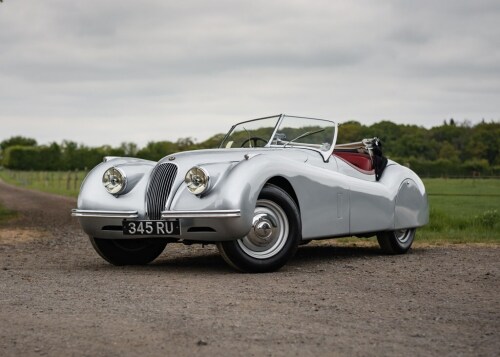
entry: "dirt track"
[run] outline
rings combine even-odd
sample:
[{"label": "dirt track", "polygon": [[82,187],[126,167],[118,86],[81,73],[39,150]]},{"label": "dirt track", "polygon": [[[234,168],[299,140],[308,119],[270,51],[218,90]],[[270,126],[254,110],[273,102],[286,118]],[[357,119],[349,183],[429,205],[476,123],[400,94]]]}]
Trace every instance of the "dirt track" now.
[{"label": "dirt track", "polygon": [[0,203],[20,212],[18,219],[0,227],[0,356],[42,355],[107,356],[123,355],[172,356],[204,355],[303,356],[335,355],[496,356],[500,350],[500,248],[471,246],[449,247],[416,247],[408,255],[393,257],[380,255],[376,245],[360,247],[339,247],[332,241],[316,243],[301,247],[295,258],[278,273],[254,275],[236,273],[225,264],[213,247],[170,245],[153,264],[143,267],[114,267],[102,261],[68,212],[76,205],[74,200],[14,188],[0,182]]}]

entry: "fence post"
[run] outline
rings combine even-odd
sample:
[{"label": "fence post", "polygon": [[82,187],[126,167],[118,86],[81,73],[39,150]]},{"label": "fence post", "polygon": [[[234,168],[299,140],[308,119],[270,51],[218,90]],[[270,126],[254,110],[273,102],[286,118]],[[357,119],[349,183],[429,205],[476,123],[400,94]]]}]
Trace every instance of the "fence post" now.
[{"label": "fence post", "polygon": [[69,191],[70,190],[71,180],[71,172],[68,172],[66,178],[66,191]]},{"label": "fence post", "polygon": [[74,177],[74,188],[75,192],[77,190],[78,180],[78,173],[76,169],[75,168]]}]

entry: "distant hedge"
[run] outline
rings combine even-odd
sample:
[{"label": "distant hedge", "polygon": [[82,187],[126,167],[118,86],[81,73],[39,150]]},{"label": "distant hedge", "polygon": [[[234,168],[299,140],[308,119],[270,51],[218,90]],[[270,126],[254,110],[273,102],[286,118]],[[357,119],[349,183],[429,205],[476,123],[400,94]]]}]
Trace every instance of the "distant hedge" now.
[{"label": "distant hedge", "polygon": [[32,170],[36,171],[40,170],[49,171],[74,170],[84,170],[91,169],[102,161],[104,156],[124,156],[124,152],[120,150],[108,147],[94,148],[80,147],[80,148],[61,150],[59,145],[54,143],[49,146],[37,146],[33,147],[23,146],[12,146],[7,148],[3,154],[2,163],[4,167],[15,170]]},{"label": "distant hedge", "polygon": [[500,166],[490,166],[486,160],[470,160],[463,162],[452,160],[443,159],[433,160],[426,160],[414,158],[390,158],[395,161],[410,168],[422,177],[469,177],[476,176],[480,177],[489,176],[495,176],[500,177]]},{"label": "distant hedge", "polygon": [[56,170],[60,169],[61,152],[53,145],[50,146],[39,146],[35,147],[27,146],[12,146],[7,148],[4,153],[3,164],[7,168],[19,170]]}]

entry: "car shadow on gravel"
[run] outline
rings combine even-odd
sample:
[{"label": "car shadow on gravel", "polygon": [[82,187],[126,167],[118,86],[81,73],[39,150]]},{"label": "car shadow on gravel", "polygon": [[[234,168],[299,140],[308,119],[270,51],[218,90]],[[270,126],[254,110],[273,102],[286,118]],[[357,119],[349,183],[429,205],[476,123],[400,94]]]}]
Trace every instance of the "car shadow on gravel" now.
[{"label": "car shadow on gravel", "polygon": [[[231,273],[235,270],[225,263],[223,259],[214,247],[202,249],[184,250],[181,255],[177,252],[169,253],[168,248],[162,255],[149,265],[145,266],[133,266],[117,267],[104,262],[98,265],[85,264],[85,267],[92,270],[98,269],[107,270],[148,271],[183,272],[187,273],[198,272],[206,273],[210,272],[218,274],[223,273]],[[315,266],[323,263],[334,264],[338,263],[343,264],[347,261],[352,261],[372,259],[377,259],[382,257],[386,257],[377,246],[369,247],[352,246],[316,245],[298,247],[299,248],[295,256],[288,262],[287,266],[304,268]],[[409,254],[418,253],[421,249],[418,248],[410,250]]]},{"label": "car shadow on gravel", "polygon": [[295,256],[290,263],[299,266],[305,267],[308,265],[314,265],[324,263],[332,264],[339,263],[344,263],[348,261],[366,260],[373,259],[378,259],[385,256],[378,246],[346,246],[324,245],[320,245],[316,246],[312,245],[299,248]]},{"label": "car shadow on gravel", "polygon": [[156,270],[174,271],[179,272],[179,271],[194,272],[192,271],[201,272],[199,271],[207,272],[224,273],[234,271],[225,262],[217,251],[214,251],[205,253],[193,252],[194,255],[178,257],[170,257],[166,254],[148,266]]},{"label": "car shadow on gravel", "polygon": [[83,268],[90,270],[109,271],[150,272],[157,272],[161,271],[165,273],[171,272],[180,273],[213,273],[217,274],[234,272],[234,270],[229,267],[218,253],[212,253],[208,255],[201,255],[194,253],[193,256],[187,257],[170,257],[167,255],[162,256],[150,264],[142,266],[135,266],[131,265],[125,266],[115,266],[103,261],[99,264],[88,264],[82,265]]}]

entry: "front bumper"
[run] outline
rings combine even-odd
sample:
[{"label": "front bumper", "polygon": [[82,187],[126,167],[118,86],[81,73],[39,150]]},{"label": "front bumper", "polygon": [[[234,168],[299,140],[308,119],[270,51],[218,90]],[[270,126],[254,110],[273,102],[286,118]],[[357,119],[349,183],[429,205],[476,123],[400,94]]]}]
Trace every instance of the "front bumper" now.
[{"label": "front bumper", "polygon": [[167,219],[182,218],[186,219],[205,218],[214,218],[212,219],[221,218],[236,218],[241,217],[241,210],[206,210],[204,211],[162,211],[162,218]]},{"label": "front bumper", "polygon": [[138,218],[138,211],[113,211],[91,210],[86,210],[72,209],[71,215],[74,217],[80,217],[103,218],[120,218],[124,219],[131,218]]},{"label": "front bumper", "polygon": [[[182,233],[178,236],[167,236],[170,238],[187,240],[213,242],[218,241],[225,241],[238,239],[246,235],[250,229],[251,225],[250,218],[247,223],[243,217],[240,210],[206,210],[202,211],[163,211],[161,215],[163,220],[179,219]],[[72,209],[72,216],[77,217],[83,229],[88,235],[98,238],[118,239],[151,238],[151,236],[143,235],[125,236],[122,231],[123,221],[129,219],[139,219],[139,215],[138,211],[116,211],[88,210]],[[158,238],[163,238],[166,236],[158,236]]]}]

